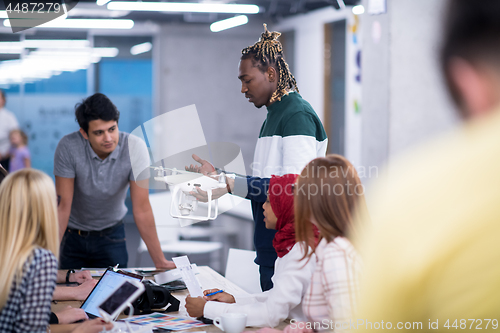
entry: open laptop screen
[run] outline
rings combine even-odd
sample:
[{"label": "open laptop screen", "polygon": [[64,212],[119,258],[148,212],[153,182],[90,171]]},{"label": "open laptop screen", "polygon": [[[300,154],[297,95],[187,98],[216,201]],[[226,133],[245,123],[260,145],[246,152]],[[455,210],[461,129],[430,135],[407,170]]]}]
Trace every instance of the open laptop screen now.
[{"label": "open laptop screen", "polygon": [[129,280],[133,280],[142,281],[143,277],[139,275],[134,274],[122,271],[115,271],[107,269],[97,284],[84,302],[81,307],[89,316],[90,318],[101,317],[98,310],[98,306],[111,295],[113,291],[125,281]]}]

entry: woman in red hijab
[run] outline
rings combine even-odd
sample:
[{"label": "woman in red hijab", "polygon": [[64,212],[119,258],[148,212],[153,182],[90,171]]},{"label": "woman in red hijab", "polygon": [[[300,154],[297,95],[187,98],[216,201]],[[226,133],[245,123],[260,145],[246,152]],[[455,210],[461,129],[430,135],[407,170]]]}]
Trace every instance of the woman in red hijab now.
[{"label": "woman in red hijab", "polygon": [[[309,333],[326,331],[333,332],[349,331],[352,323],[356,323],[355,316],[359,283],[362,267],[361,259],[352,242],[358,232],[357,215],[362,214],[366,219],[368,215],[364,194],[364,188],[355,168],[345,157],[338,155],[329,155],[323,158],[315,158],[302,170],[295,189],[295,231],[297,241],[309,244],[308,250],[302,259],[316,261],[316,266],[311,283],[303,300],[303,312],[309,320],[303,322],[293,321],[282,331],[266,328],[255,333]],[[313,240],[319,230],[321,241]]]},{"label": "woman in red hijab", "polygon": [[[295,183],[298,175],[294,174],[288,174],[283,176],[272,176],[267,200],[263,205],[266,227],[268,229],[273,229],[277,230],[273,241],[273,245],[280,259],[285,256],[293,247],[296,243],[294,215],[294,196],[293,198]],[[314,227],[314,238],[317,240],[319,233],[316,227]]]},{"label": "woman in red hijab", "polygon": [[[225,313],[247,313],[247,326],[276,327],[279,323],[288,318],[298,321],[305,320],[302,310],[302,301],[310,282],[315,266],[315,257],[308,260],[300,261],[306,254],[304,243],[296,243],[295,237],[294,214],[294,187],[298,175],[289,174],[282,176],[274,176],[270,179],[261,179],[262,182],[269,182],[268,200],[263,204],[266,228],[278,230],[272,243],[278,255],[275,265],[275,273],[273,279],[274,287],[268,291],[248,296],[233,295],[223,292],[212,296],[201,298],[186,298],[186,308],[190,316],[202,316],[212,319]],[[218,289],[205,290],[205,295],[219,290]],[[318,235],[317,229],[312,236],[317,239]]]}]

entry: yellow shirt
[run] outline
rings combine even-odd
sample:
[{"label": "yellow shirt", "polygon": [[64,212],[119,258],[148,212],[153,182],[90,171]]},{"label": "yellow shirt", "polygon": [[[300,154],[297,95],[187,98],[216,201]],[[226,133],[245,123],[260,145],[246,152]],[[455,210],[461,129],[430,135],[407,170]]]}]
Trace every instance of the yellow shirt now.
[{"label": "yellow shirt", "polygon": [[360,303],[360,311],[357,317],[357,331],[373,331],[377,325],[393,329],[405,326],[420,331],[438,327],[440,331],[452,332],[463,329],[499,330],[500,317],[500,109],[487,118],[472,122],[436,141],[432,142],[409,154],[391,168],[391,177],[381,179],[375,192],[370,197],[374,208],[371,212],[372,229],[359,239],[365,264]]}]

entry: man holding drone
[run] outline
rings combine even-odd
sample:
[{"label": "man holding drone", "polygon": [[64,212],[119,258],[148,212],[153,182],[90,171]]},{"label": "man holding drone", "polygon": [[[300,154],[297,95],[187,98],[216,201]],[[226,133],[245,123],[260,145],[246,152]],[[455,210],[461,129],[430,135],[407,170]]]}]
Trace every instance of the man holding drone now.
[{"label": "man holding drone", "polygon": [[[268,113],[259,135],[252,165],[252,173],[254,177],[269,178],[273,175],[283,175],[289,173],[299,174],[308,162],[317,157],[325,156],[328,140],[323,125],[310,104],[299,95],[296,81],[285,61],[282,46],[278,39],[280,32],[270,32],[265,24],[265,30],[258,42],[242,50],[242,55],[240,59],[238,78],[241,82],[241,93],[258,108],[266,106]],[[274,265],[277,255],[272,243],[276,231],[265,228],[262,204],[265,196],[257,198],[248,194],[248,186],[252,186],[253,177],[236,177],[233,188],[223,188],[213,191],[213,200],[228,192],[250,200],[252,204],[252,211],[255,223],[254,243],[257,255],[255,262],[259,265],[261,287],[265,292],[273,287],[272,277],[274,273]],[[210,174],[215,170],[211,164],[197,156],[192,156],[201,166],[189,165],[188,170]],[[206,193],[198,189],[193,195],[203,201],[207,201]]]},{"label": "man holding drone", "polygon": [[157,236],[153,213],[150,204],[147,186],[138,186],[140,180],[134,178],[129,153],[129,134],[118,130],[119,112],[114,104],[103,94],[97,93],[86,99],[76,106],[75,115],[80,126],[79,130],[63,137],[57,147],[54,159],[54,171],[56,187],[59,202],[58,213],[61,243],[60,258],[61,269],[71,269],[85,267],[127,266],[128,256],[126,248],[124,226],[122,220],[127,211],[125,201],[129,187],[132,202],[134,219],[141,235],[157,268],[174,268],[175,264],[165,259]]}]

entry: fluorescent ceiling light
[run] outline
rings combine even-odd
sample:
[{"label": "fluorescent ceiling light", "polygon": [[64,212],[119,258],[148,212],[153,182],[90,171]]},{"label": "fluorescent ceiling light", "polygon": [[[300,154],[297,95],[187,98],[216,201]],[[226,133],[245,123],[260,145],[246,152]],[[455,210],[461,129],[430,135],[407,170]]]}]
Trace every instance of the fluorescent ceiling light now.
[{"label": "fluorescent ceiling light", "polygon": [[0,42],[0,54],[21,54],[24,48],[22,46],[20,42]]},{"label": "fluorescent ceiling light", "polygon": [[96,3],[98,6],[102,6],[106,4],[112,0],[97,0]]},{"label": "fluorescent ceiling light", "polygon": [[131,46],[130,52],[132,55],[136,55],[148,52],[149,51],[152,49],[152,43],[148,42],[145,43],[139,44],[138,44],[132,47]]},{"label": "fluorescent ceiling light", "polygon": [[0,10],[0,18],[8,18],[7,12],[4,10]]},{"label": "fluorescent ceiling light", "polygon": [[95,17],[93,18],[100,17],[108,17],[115,18],[122,17],[128,15],[131,11],[110,11],[103,7],[97,8],[89,8],[75,7],[68,12],[68,17]]},{"label": "fluorescent ceiling light", "polygon": [[26,58],[21,60],[5,61],[0,64],[0,83],[18,83],[23,82],[36,81],[37,79],[48,78],[53,75],[59,74],[63,71],[74,71],[90,67],[91,57],[74,57],[70,58],[66,57],[54,57],[49,59],[35,55],[30,54]]},{"label": "fluorescent ceiling light", "polygon": [[359,5],[352,7],[352,11],[354,15],[360,15],[364,13],[365,11],[364,6],[360,5]]},{"label": "fluorescent ceiling light", "polygon": [[30,55],[38,54],[36,55],[52,55],[50,56],[61,55],[74,56],[82,53],[88,56],[90,54],[100,57],[115,57],[119,54],[119,49],[114,47],[98,47],[90,48],[88,40],[26,40],[19,42],[0,42],[0,54],[21,54],[24,48],[35,48],[38,50],[29,52]]},{"label": "fluorescent ceiling light", "polygon": [[6,48],[0,47],[0,54],[21,54],[23,49],[21,48]]},{"label": "fluorescent ceiling light", "polygon": [[27,39],[19,43],[24,47],[29,48],[62,48],[66,49],[75,48],[84,48],[90,45],[88,40],[45,40]]},{"label": "fluorescent ceiling light", "polygon": [[227,13],[244,14],[255,14],[259,13],[259,8],[257,5],[241,4],[228,4],[206,3],[185,3],[163,2],[147,2],[125,1],[112,1],[107,6],[108,9],[113,10],[147,11],[181,12]]},{"label": "fluorescent ceiling light", "polygon": [[119,51],[119,49],[114,47],[96,47],[92,49],[92,53],[101,57],[115,57],[118,55]]},{"label": "fluorescent ceiling light", "polygon": [[96,55],[102,57],[116,57],[119,52],[118,48],[112,47],[95,47],[97,48],[74,49],[67,50],[53,49],[43,49],[30,52],[28,55],[61,57],[65,56],[70,58],[73,57],[83,56],[87,57],[90,55]]},{"label": "fluorescent ceiling light", "polygon": [[110,57],[118,55],[118,49],[114,48],[93,48],[87,47],[79,49],[69,49],[65,50],[59,49],[39,49],[29,52],[23,59],[6,61],[0,62],[0,84],[12,84],[24,82],[31,82],[57,75],[64,71],[73,72],[82,69],[86,69],[93,63],[100,62],[101,56]]},{"label": "fluorescent ceiling light", "polygon": [[89,42],[86,40],[27,40],[19,42],[0,42],[0,54],[21,54],[25,48],[50,49],[77,49],[88,48]]},{"label": "fluorescent ceiling light", "polygon": [[101,57],[97,55],[92,55],[90,59],[90,62],[93,63],[98,63],[101,59]]},{"label": "fluorescent ceiling light", "polygon": [[[41,25],[34,27],[37,28],[64,28],[87,29],[131,29],[134,25],[134,21],[127,19],[66,19],[64,20],[53,20]],[[4,26],[9,27],[11,26],[10,20],[6,19],[4,22]],[[21,21],[16,22],[16,26],[21,26],[18,22],[23,22]],[[29,28],[29,21],[26,23]],[[15,19],[18,20],[24,20],[22,19]]]},{"label": "fluorescent ceiling light", "polygon": [[213,32],[217,32],[221,31],[248,23],[248,17],[245,15],[241,15],[215,22],[210,25],[210,30]]},{"label": "fluorescent ceiling light", "polygon": [[88,52],[71,52],[73,53],[65,52],[57,52],[39,51],[35,51],[30,53],[26,59],[36,59],[42,61],[53,61],[53,59],[65,59],[65,62],[71,62],[76,60],[87,59],[92,55]]}]

